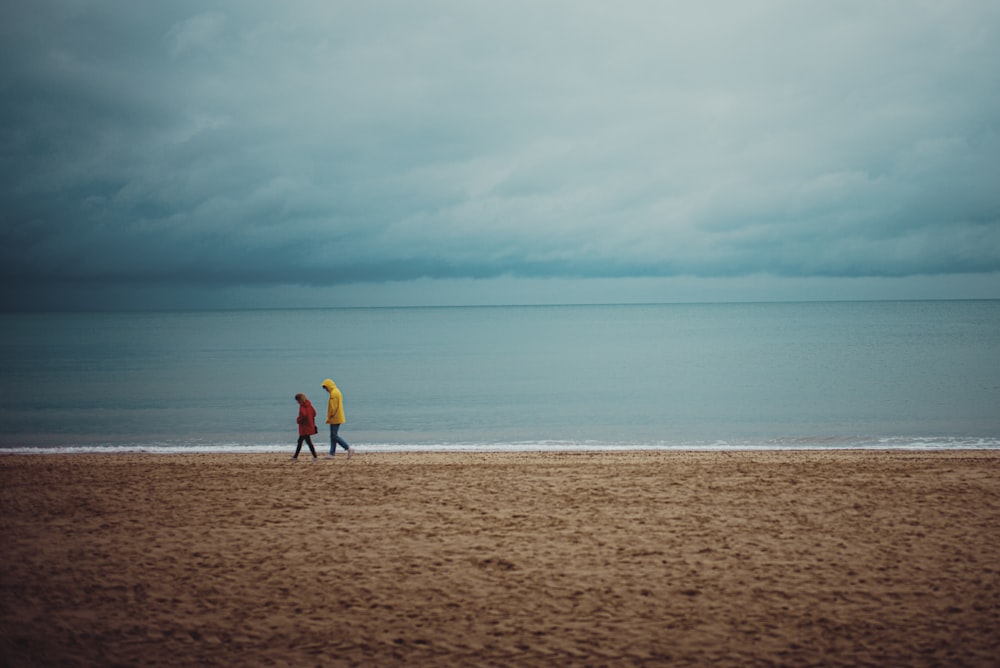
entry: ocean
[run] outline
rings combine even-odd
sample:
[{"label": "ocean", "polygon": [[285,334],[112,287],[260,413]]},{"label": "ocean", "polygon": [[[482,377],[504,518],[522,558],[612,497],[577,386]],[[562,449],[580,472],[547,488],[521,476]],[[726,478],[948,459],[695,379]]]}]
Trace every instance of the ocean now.
[{"label": "ocean", "polygon": [[[0,452],[292,452],[296,437],[296,393],[304,392],[325,415],[324,378],[332,377],[344,392],[347,421],[340,434],[361,452],[433,450],[807,449],[824,448],[944,449],[1000,447],[1000,301],[938,301],[393,308],[102,313],[0,314]],[[316,444],[329,447],[324,425]]]}]

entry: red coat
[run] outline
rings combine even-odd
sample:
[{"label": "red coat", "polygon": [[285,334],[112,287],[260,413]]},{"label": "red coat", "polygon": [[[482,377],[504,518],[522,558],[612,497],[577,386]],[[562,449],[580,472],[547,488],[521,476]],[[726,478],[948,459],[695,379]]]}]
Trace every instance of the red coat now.
[{"label": "red coat", "polygon": [[317,434],[318,432],[315,422],[316,412],[310,401],[307,398],[300,406],[299,412],[297,420],[300,436]]}]

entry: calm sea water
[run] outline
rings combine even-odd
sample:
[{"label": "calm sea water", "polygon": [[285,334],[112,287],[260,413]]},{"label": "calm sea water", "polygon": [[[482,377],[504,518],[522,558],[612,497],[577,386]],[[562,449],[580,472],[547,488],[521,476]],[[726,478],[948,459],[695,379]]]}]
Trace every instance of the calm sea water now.
[{"label": "calm sea water", "polygon": [[46,450],[290,451],[296,437],[294,393],[305,392],[323,413],[326,397],[319,382],[331,376],[344,391],[348,422],[340,433],[360,450],[457,449],[517,450],[623,448],[1000,448],[1000,301],[896,302],[344,309],[72,314],[0,314],[0,450],[10,452]]}]

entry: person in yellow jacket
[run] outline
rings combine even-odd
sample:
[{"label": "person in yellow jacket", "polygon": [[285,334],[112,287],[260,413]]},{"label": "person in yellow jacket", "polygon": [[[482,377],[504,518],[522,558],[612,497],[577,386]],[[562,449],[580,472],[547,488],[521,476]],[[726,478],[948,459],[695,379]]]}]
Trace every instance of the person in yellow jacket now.
[{"label": "person in yellow jacket", "polygon": [[321,385],[329,394],[326,423],[330,426],[330,451],[326,458],[333,458],[338,444],[347,452],[348,459],[355,453],[353,449],[338,433],[340,425],[346,421],[343,406],[343,394],[332,379],[326,378]]}]

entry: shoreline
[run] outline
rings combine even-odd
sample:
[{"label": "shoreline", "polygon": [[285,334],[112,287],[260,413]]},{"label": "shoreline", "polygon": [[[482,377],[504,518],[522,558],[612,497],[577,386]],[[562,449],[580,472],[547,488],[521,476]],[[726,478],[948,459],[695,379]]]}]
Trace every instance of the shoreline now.
[{"label": "shoreline", "polygon": [[278,453],[80,453],[0,456],[0,560],[0,656],[11,666],[48,664],[219,665],[595,665],[712,664],[725,666],[778,664],[994,665],[1000,642],[1000,450],[821,450],[466,452],[360,452],[350,459],[290,462],[291,450]]},{"label": "shoreline", "polygon": [[[477,443],[414,445],[360,443],[353,446],[356,452],[367,454],[453,454],[472,453],[495,454],[599,454],[603,453],[624,454],[636,452],[670,454],[680,454],[689,452],[710,453],[754,452],[801,453],[840,452],[899,453],[1000,452],[1000,441],[988,438],[923,440],[898,438],[898,444],[888,444],[884,441],[877,444],[809,444],[723,443],[678,445],[674,444],[596,444],[592,445],[572,444],[481,444]],[[293,442],[272,445],[224,446],[130,445],[46,445],[42,446],[12,445],[0,447],[0,456],[71,455],[201,455],[255,456],[292,454],[295,446]],[[326,452],[329,447],[321,442],[316,451]]]}]

